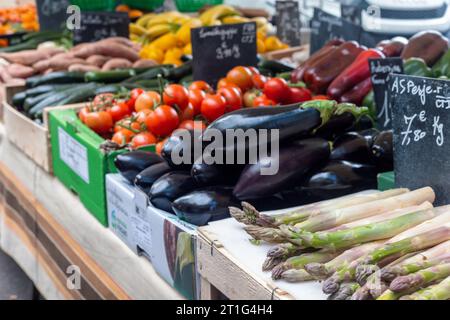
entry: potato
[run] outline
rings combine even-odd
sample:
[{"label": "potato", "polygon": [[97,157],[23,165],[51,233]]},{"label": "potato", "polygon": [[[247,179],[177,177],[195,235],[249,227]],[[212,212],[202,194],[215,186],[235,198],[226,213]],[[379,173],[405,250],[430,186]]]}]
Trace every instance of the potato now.
[{"label": "potato", "polygon": [[107,61],[111,59],[112,58],[101,55],[92,55],[86,59],[86,62],[91,65],[101,68]]},{"label": "potato", "polygon": [[157,65],[159,64],[155,61],[150,59],[140,59],[134,63],[132,67],[135,68],[147,68],[152,67]]},{"label": "potato", "polygon": [[130,68],[132,67],[132,63],[129,60],[121,58],[114,58],[112,59],[111,59],[103,65],[102,70],[103,71],[108,71],[116,69],[123,69]]}]

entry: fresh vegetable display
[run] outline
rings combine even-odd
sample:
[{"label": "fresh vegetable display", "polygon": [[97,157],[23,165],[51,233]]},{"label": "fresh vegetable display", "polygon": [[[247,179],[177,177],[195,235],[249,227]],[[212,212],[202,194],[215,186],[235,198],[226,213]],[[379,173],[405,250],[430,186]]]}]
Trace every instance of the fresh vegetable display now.
[{"label": "fresh vegetable display", "polygon": [[[39,25],[37,17],[36,6],[33,4],[25,4],[20,6],[8,8],[0,8],[0,35],[7,35],[16,33],[21,32],[25,32],[38,31]],[[0,47],[6,47],[8,43],[0,42]]]}]

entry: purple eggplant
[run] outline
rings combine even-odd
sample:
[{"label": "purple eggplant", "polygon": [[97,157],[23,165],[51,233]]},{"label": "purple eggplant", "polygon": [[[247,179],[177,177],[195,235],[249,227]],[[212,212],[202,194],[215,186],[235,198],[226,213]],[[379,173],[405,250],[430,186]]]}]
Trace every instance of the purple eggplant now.
[{"label": "purple eggplant", "polygon": [[121,175],[131,183],[134,183],[135,178],[140,172],[154,164],[164,162],[164,159],[158,155],[152,152],[146,151],[138,150],[136,151],[128,152],[117,156],[114,161],[115,166]]},{"label": "purple eggplant", "polygon": [[223,219],[229,217],[229,206],[235,206],[237,202],[233,200],[231,188],[217,187],[212,187],[205,189],[194,191],[179,198],[174,201],[172,207],[176,214],[179,218],[197,226],[205,225],[209,222]]},{"label": "purple eggplant", "polygon": [[162,176],[167,173],[173,171],[173,170],[166,161],[159,163],[155,164],[147,168],[138,174],[135,179],[134,184],[147,194],[154,183],[156,181]]},{"label": "purple eggplant", "polygon": [[375,159],[376,164],[381,172],[392,171],[393,169],[393,134],[392,129],[388,131],[382,131],[377,137],[374,142],[372,146],[372,153]]},{"label": "purple eggplant", "polygon": [[333,149],[331,153],[330,159],[335,160],[342,160],[353,161],[363,163],[373,163],[373,158],[371,148],[374,140],[378,134],[378,130],[373,128],[367,130],[356,132],[349,132],[344,134],[340,136],[334,141],[333,145]]},{"label": "purple eggplant", "polygon": [[281,148],[278,155],[274,155],[260,158],[256,163],[247,165],[244,169],[238,182],[233,191],[234,196],[241,200],[254,199],[273,195],[292,186],[302,180],[308,172],[318,166],[322,165],[328,161],[330,153],[330,147],[328,141],[320,138],[312,138],[294,142]]},{"label": "purple eggplant", "polygon": [[232,164],[228,165],[224,164],[208,164],[203,161],[196,161],[192,167],[191,171],[191,175],[199,185],[203,186],[222,185],[232,185],[236,184],[243,169],[244,165],[236,165]]},{"label": "purple eggplant", "polygon": [[171,212],[173,212],[171,206],[171,202],[180,197],[194,190],[197,186],[194,180],[191,176],[189,172],[176,171],[165,174],[155,181],[151,187],[148,195],[151,203],[157,208]]},{"label": "purple eggplant", "polygon": [[[195,145],[197,143],[201,143],[200,137],[201,133],[200,131],[184,130],[177,130],[171,135],[165,144],[161,152],[161,156],[168,162],[170,166],[179,170],[190,170],[191,167],[195,160],[199,155],[196,154]],[[190,153],[186,158],[187,161],[183,161],[182,163],[176,163],[173,158],[173,154],[183,157],[186,151]],[[199,153],[201,154],[201,144]]]},{"label": "purple eggplant", "polygon": [[318,128],[314,134],[315,136],[325,138],[323,139],[332,140],[337,136],[344,133],[350,129],[351,127],[355,125],[356,117],[351,113],[344,113],[339,115],[333,116],[329,121],[319,128]]}]

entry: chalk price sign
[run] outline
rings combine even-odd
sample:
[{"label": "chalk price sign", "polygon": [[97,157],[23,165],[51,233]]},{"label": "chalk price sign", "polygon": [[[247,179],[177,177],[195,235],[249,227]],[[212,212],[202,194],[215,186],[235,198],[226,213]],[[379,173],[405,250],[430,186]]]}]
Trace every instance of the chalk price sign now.
[{"label": "chalk price sign", "polygon": [[276,15],[277,35],[282,41],[287,43],[291,46],[297,46],[301,44],[301,25],[299,9],[299,5],[298,1],[276,1]]},{"label": "chalk price sign", "polygon": [[36,0],[38,15],[39,19],[40,31],[60,31],[64,29],[67,18],[67,9],[70,4],[70,0]]},{"label": "chalk price sign", "polygon": [[248,66],[254,66],[257,64],[256,45],[256,23],[252,22],[250,23],[236,24],[219,26],[195,28],[191,30],[192,47],[193,55],[193,67],[194,79],[199,80],[204,80],[209,83],[214,84],[232,68],[239,65]]},{"label": "chalk price sign", "polygon": [[389,82],[390,88],[390,93],[389,97],[392,108],[394,136],[394,160],[397,185],[414,189],[429,185],[435,190],[438,205],[450,203],[450,195],[448,191],[450,187],[450,148],[446,147],[450,144],[448,133],[450,125],[450,81],[402,75],[392,75]]}]

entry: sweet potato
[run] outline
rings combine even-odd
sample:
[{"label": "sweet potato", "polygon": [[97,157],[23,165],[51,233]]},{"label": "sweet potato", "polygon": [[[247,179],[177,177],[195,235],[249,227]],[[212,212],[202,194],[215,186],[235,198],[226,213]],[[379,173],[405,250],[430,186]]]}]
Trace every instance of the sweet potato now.
[{"label": "sweet potato", "polygon": [[111,37],[100,41],[105,42],[112,42],[120,44],[125,46],[130,47],[136,51],[140,51],[141,47],[141,45],[132,41],[129,39],[122,37]]},{"label": "sweet potato", "polygon": [[159,64],[155,61],[150,59],[140,59],[134,63],[132,67],[135,68],[147,68],[152,67]]},{"label": "sweet potato", "polygon": [[20,64],[12,63],[14,64],[10,64],[7,68],[8,73],[14,78],[20,78],[25,79],[35,74],[36,71],[32,67],[26,66]]},{"label": "sweet potato", "polygon": [[36,63],[43,60],[50,58],[56,51],[52,48],[53,49],[30,50],[26,50],[14,53],[0,53],[0,57],[12,63],[21,64],[27,66],[31,66]]},{"label": "sweet potato", "polygon": [[114,58],[112,59],[111,59],[104,64],[102,68],[102,71],[108,71],[116,69],[121,69],[130,68],[132,67],[132,63],[129,60],[121,58]]},{"label": "sweet potato", "polygon": [[49,59],[38,62],[32,66],[38,72],[42,72],[47,69],[52,69],[55,71],[63,70],[67,70],[71,64],[81,64],[85,65],[88,63],[84,59],[76,58],[75,59],[71,53],[66,53],[62,54],[58,54],[54,56]]},{"label": "sweet potato", "polygon": [[98,67],[93,65],[75,64],[71,64],[73,65],[69,66],[68,71],[74,71],[85,72],[94,71],[98,71],[101,69]]},{"label": "sweet potato", "polygon": [[89,44],[85,46],[74,52],[75,57],[85,59],[93,55],[102,55],[111,57],[116,58],[123,58],[133,62],[137,61],[139,58],[137,51],[118,43],[111,44],[111,42],[103,41],[98,42]]},{"label": "sweet potato", "polygon": [[94,55],[87,58],[86,61],[89,65],[92,65],[101,68],[110,58],[105,56],[99,55]]}]

